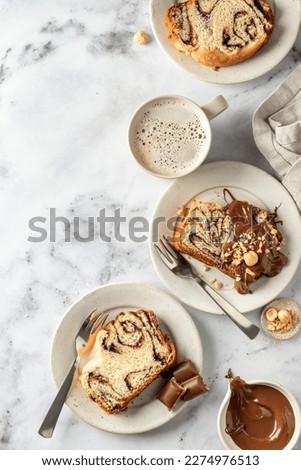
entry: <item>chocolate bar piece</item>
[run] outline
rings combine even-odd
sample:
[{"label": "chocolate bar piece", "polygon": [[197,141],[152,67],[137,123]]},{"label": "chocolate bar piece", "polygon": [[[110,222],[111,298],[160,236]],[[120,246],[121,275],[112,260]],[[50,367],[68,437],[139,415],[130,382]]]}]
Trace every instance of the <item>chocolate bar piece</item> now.
[{"label": "chocolate bar piece", "polygon": [[181,384],[186,381],[197,375],[198,375],[198,371],[193,363],[190,359],[189,359],[182,362],[173,368],[172,372],[177,382]]},{"label": "chocolate bar piece", "polygon": [[180,385],[174,378],[171,378],[162,389],[157,397],[162,403],[166,405],[169,410],[170,410],[174,407],[181,397],[185,392],[185,388]]},{"label": "chocolate bar piece", "polygon": [[184,401],[188,401],[208,391],[208,388],[192,361],[187,359],[170,370],[173,376],[164,386],[157,397],[162,403],[166,405],[169,410],[171,410],[179,400],[181,397]]},{"label": "chocolate bar piece", "polygon": [[204,381],[202,377],[199,374],[195,376],[186,381],[181,383],[181,384],[184,388],[186,390],[182,398],[183,398],[184,401],[188,401],[208,391],[208,388]]}]

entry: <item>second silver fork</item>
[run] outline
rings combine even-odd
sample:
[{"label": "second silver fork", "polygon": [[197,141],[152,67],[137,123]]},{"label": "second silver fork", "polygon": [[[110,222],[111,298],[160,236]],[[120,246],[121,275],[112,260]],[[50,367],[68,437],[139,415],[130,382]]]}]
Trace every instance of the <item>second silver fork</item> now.
[{"label": "second silver fork", "polygon": [[226,300],[214,289],[203,280],[203,279],[196,275],[190,263],[185,259],[183,255],[175,250],[165,236],[160,239],[158,244],[154,244],[158,254],[163,262],[172,272],[180,277],[191,279],[197,282],[203,289],[214,301],[221,309],[250,339],[254,339],[258,334],[261,329],[252,323],[240,312]]},{"label": "second silver fork", "polygon": [[94,310],[85,320],[82,324],[75,338],[75,344],[77,353],[73,363],[54,400],[48,411],[38,432],[42,437],[51,438],[61,411],[72,384],[74,375],[79,361],[81,352],[89,340],[90,335],[94,334],[98,329],[102,328],[108,316],[106,313],[98,313]]}]

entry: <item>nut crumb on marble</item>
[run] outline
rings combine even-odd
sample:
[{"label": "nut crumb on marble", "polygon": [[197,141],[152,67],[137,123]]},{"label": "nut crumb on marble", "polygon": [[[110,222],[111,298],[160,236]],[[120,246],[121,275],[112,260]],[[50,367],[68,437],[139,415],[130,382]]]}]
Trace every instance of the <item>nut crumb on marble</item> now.
[{"label": "nut crumb on marble", "polygon": [[139,45],[144,45],[148,43],[149,42],[149,38],[148,34],[143,31],[138,31],[134,36],[134,42]]}]

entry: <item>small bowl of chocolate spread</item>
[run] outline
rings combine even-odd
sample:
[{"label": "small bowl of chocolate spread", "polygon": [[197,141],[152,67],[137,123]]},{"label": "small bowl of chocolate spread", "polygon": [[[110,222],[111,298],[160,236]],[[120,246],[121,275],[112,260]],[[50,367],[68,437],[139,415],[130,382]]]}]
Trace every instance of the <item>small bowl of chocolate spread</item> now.
[{"label": "small bowl of chocolate spread", "polygon": [[235,378],[229,370],[229,388],[220,408],[217,421],[218,431],[221,440],[226,449],[259,450],[286,450],[293,449],[299,439],[301,427],[300,408],[298,403],[294,396],[280,384],[263,380],[251,380],[246,382],[237,376]]}]

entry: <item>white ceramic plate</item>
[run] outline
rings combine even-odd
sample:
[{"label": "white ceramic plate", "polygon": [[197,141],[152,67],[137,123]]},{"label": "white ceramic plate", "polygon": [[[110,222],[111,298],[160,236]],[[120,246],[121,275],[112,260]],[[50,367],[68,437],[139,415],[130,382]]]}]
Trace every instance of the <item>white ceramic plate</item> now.
[{"label": "white ceramic plate", "polygon": [[275,24],[273,32],[267,43],[263,47],[263,48],[252,57],[241,63],[230,67],[221,68],[217,71],[195,62],[191,57],[177,51],[167,36],[166,27],[164,21],[165,13],[168,7],[172,4],[172,0],[150,0],[150,13],[152,26],[154,34],[159,44],[163,50],[174,63],[187,72],[204,81],[213,83],[224,84],[232,84],[247,81],[263,75],[274,67],[285,57],[292,47],[296,39],[299,30],[300,22],[300,0],[277,0],[269,1],[274,12]]},{"label": "white ceramic plate", "polygon": [[[177,363],[190,357],[201,373],[203,362],[203,356],[201,340],[193,321],[187,312],[176,300],[166,293],[150,285],[133,283],[119,283],[102,286],[89,292],[72,305],[65,314],[55,334],[52,347],[51,360],[53,376],[57,388],[62,383],[75,357],[74,339],[80,326],[86,317],[96,308],[109,314],[108,320],[113,319],[119,312],[135,309],[153,310],[156,314],[163,330],[169,333],[177,349]],[[162,378],[158,378],[130,404],[128,410],[116,415],[109,415],[104,412],[90,399],[86,395],[78,380],[76,380],[66,402],[70,409],[78,416],[90,425],[105,431],[124,434],[131,434],[144,432],[160,426],[167,422],[183,410],[187,402],[180,401],[173,411],[169,411],[156,397],[164,382]]]},{"label": "white ceramic plate", "polygon": [[278,220],[283,220],[282,232],[286,240],[286,244],[282,251],[289,257],[289,264],[283,268],[280,274],[272,278],[262,277],[252,285],[253,294],[241,295],[232,288],[233,280],[213,268],[204,274],[202,263],[196,260],[190,259],[196,270],[202,273],[207,281],[214,277],[223,282],[224,286],[220,293],[241,312],[247,312],[260,307],[274,299],[286,286],[294,275],[298,267],[301,255],[300,235],[301,231],[301,219],[295,203],[285,188],[269,174],[253,166],[244,163],[227,161],[219,161],[203,165],[195,172],[172,183],[160,200],[153,215],[150,242],[151,257],[155,268],[160,278],[167,288],[183,302],[197,309],[212,313],[222,313],[220,309],[194,281],[178,277],[168,270],[162,262],[156,252],[153,243],[163,234],[172,237],[172,226],[179,208],[187,204],[191,199],[210,200],[225,204],[223,197],[223,189],[228,188],[237,199],[244,199],[258,206],[273,211],[278,205]]}]

